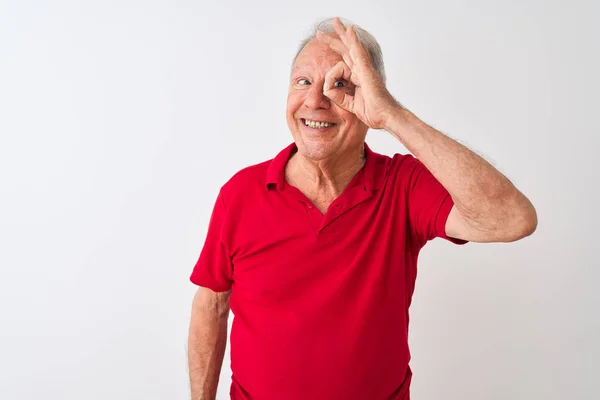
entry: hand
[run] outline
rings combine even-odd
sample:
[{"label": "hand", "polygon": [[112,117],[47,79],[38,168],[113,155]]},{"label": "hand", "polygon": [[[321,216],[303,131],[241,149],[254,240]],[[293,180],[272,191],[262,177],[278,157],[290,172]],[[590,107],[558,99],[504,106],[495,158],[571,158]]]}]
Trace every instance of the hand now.
[{"label": "hand", "polygon": [[[317,38],[321,43],[326,44],[334,51],[341,55],[344,60],[339,62],[327,73],[323,90],[324,95],[331,99],[334,103],[346,110],[353,113],[371,129],[384,129],[391,114],[400,105],[387,90],[382,78],[373,66],[368,53],[359,41],[353,25],[349,25],[347,29],[337,17],[333,24],[338,37],[317,32]],[[335,86],[340,80],[349,83],[354,86],[353,92],[347,88]]]}]

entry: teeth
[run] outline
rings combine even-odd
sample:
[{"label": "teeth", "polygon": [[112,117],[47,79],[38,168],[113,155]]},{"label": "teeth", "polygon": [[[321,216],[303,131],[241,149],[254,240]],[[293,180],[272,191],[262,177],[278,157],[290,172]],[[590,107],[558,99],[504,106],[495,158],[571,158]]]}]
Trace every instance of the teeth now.
[{"label": "teeth", "polygon": [[334,125],[333,123],[323,122],[308,120],[305,119],[304,121],[305,125],[315,129],[326,128],[330,127]]}]

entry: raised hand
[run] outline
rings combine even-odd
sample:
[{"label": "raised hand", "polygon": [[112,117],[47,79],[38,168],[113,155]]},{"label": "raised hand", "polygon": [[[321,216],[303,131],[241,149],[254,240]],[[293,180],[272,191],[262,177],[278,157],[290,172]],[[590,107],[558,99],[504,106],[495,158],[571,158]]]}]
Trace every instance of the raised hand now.
[{"label": "raised hand", "polygon": [[321,42],[328,45],[331,49],[341,55],[343,61],[338,62],[326,75],[323,93],[337,105],[354,114],[364,123],[372,129],[381,129],[385,128],[387,120],[393,112],[399,105],[386,88],[381,76],[373,66],[368,53],[358,39],[354,26],[350,25],[346,28],[340,20],[336,18],[333,25],[337,35],[317,32],[317,39]]}]

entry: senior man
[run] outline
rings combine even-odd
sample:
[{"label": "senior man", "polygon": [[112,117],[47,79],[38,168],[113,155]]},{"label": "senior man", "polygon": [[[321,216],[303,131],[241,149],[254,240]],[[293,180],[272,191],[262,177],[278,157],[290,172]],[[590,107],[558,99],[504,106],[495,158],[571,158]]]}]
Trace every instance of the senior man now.
[{"label": "senior man", "polygon": [[[318,24],[313,35],[303,42],[291,70],[286,113],[294,142],[269,161],[243,169],[222,186],[215,203],[204,246],[190,278],[199,287],[193,301],[189,338],[189,362],[192,399],[214,399],[227,341],[227,321],[230,308],[234,315],[231,338],[232,399],[275,400],[408,400],[411,377],[408,337],[409,309],[414,288],[418,254],[427,241],[440,237],[455,243],[515,241],[533,233],[537,224],[536,211],[528,199],[502,174],[473,152],[418,119],[387,92],[381,52],[376,40],[365,30],[334,18]],[[389,131],[413,154],[385,156],[372,151],[364,141],[369,128]]]}]

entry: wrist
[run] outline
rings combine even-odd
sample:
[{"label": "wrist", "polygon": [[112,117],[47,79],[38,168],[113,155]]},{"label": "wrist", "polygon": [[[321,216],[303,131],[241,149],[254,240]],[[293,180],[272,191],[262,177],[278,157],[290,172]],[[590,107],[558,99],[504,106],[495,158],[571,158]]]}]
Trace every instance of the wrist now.
[{"label": "wrist", "polygon": [[409,120],[410,112],[399,103],[395,102],[389,106],[385,113],[383,129],[395,136],[398,136],[402,129],[407,124]]}]

